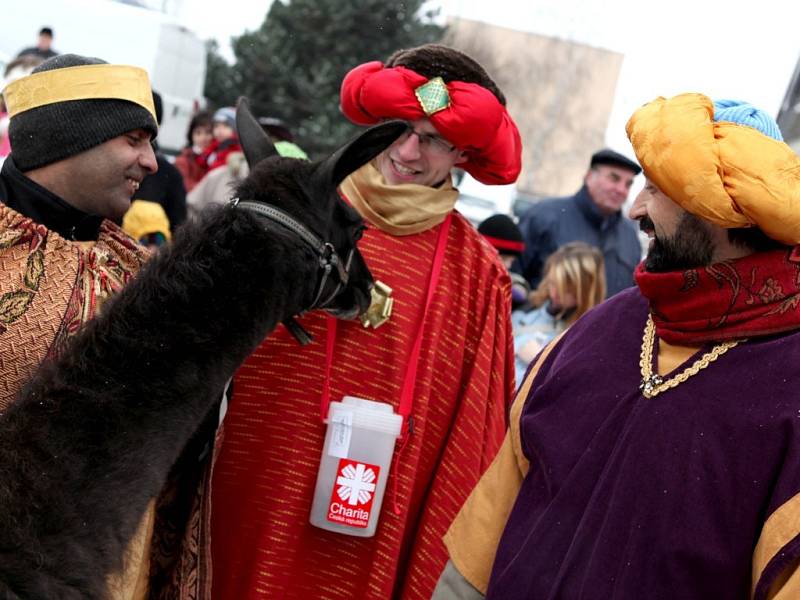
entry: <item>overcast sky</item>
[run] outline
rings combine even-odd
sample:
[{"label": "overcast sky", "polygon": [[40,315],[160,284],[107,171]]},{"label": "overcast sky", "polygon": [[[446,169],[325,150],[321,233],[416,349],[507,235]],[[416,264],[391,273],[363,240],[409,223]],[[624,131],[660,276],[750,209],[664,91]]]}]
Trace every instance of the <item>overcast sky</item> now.
[{"label": "overcast sky", "polygon": [[244,31],[257,29],[263,21],[273,0],[180,0],[178,12],[183,23],[204,39],[213,38],[219,41],[223,55],[232,60],[233,56],[229,46],[230,37],[241,35]]},{"label": "overcast sky", "polygon": [[623,53],[624,57],[606,138],[609,145],[632,156],[624,130],[625,122],[636,108],[658,96],[669,96],[688,91],[702,92],[713,98],[731,98],[749,101],[776,116],[800,54],[800,1],[773,0],[752,2],[709,0],[603,0],[532,0],[523,4],[505,0],[444,0],[448,12],[505,26],[571,39]]}]

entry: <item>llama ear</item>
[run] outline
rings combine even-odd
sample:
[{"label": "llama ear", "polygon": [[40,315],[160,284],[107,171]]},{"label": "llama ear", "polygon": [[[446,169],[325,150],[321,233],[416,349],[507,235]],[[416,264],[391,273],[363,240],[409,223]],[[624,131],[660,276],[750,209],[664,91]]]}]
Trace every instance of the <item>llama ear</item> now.
[{"label": "llama ear", "polygon": [[277,150],[252,113],[247,98],[241,96],[237,102],[236,113],[236,123],[239,140],[244,152],[248,165],[251,169],[259,162],[269,157],[278,155]]},{"label": "llama ear", "polygon": [[361,134],[346,145],[342,147],[324,161],[322,166],[325,172],[329,173],[330,181],[336,186],[347,176],[371,160],[389,146],[407,129],[405,121],[393,120],[372,127]]}]

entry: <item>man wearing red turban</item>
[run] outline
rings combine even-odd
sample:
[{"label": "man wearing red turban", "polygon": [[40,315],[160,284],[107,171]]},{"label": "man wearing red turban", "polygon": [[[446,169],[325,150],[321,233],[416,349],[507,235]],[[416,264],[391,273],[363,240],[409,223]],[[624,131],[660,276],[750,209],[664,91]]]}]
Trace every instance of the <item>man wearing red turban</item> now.
[{"label": "man wearing red turban", "polygon": [[[213,597],[218,599],[293,598],[334,598],[347,599],[428,598],[448,557],[441,538],[467,495],[498,451],[507,425],[506,413],[514,387],[514,364],[510,321],[510,279],[496,252],[454,208],[457,195],[449,171],[457,165],[488,185],[514,183],[521,165],[521,137],[505,106],[505,97],[481,66],[460,52],[435,44],[394,53],[385,63],[370,62],[354,68],[343,80],[340,109],[354,123],[367,126],[388,119],[404,119],[408,130],[384,152],[344,181],[339,191],[369,224],[358,246],[377,282],[368,321],[337,323],[316,312],[299,321],[315,340],[301,349],[286,330],[278,330],[247,360],[234,380],[232,398],[220,432],[210,494]],[[395,449],[375,536],[353,537],[311,526],[309,519],[326,428],[327,402],[347,395],[388,403],[403,419],[402,433]]]}]

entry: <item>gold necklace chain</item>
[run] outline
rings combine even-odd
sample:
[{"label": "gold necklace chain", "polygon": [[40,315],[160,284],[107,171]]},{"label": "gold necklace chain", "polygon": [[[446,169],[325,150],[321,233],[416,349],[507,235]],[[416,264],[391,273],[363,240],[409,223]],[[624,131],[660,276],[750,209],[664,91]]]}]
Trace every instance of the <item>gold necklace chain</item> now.
[{"label": "gold necklace chain", "polygon": [[642,379],[639,388],[645,398],[649,399],[684,382],[690,377],[696,374],[729,350],[738,344],[739,340],[725,342],[715,346],[708,352],[704,354],[691,365],[676,375],[666,380],[658,374],[652,372],[652,360],[655,343],[655,326],[651,315],[649,314],[645,328],[640,358],[640,370]]}]

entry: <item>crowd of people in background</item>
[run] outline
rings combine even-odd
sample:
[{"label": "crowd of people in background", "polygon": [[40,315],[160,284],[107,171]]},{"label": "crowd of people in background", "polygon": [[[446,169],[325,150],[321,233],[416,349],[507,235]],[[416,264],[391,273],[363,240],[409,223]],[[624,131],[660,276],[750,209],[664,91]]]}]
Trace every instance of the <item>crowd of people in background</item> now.
[{"label": "crowd of people in background", "polygon": [[529,365],[547,343],[588,310],[606,298],[634,285],[634,269],[643,257],[638,232],[632,221],[622,213],[634,178],[642,169],[637,163],[607,147],[592,154],[582,188],[573,196],[538,201],[523,215],[518,226],[509,215],[495,215],[480,224],[478,229],[497,250],[515,280],[512,292],[517,384],[521,382]]},{"label": "crowd of people in background", "polygon": [[[633,161],[609,148],[593,153],[583,187],[572,197],[539,201],[523,215],[518,225],[510,215],[504,215],[503,227],[513,227],[521,236],[520,252],[509,253],[498,247],[501,256],[512,256],[504,260],[512,278],[512,305],[517,314],[516,327],[523,327],[522,315],[542,307],[544,297],[540,291],[548,257],[564,245],[574,241],[583,241],[603,254],[607,295],[611,295],[633,284],[633,269],[642,256],[638,235],[630,220],[621,213],[634,177],[642,169]],[[122,227],[148,245],[159,245],[170,239],[174,230],[190,215],[197,215],[206,206],[230,201],[236,184],[247,176],[248,169],[236,132],[234,107],[221,107],[214,111],[200,110],[192,116],[186,135],[187,143],[176,157],[162,154],[155,145],[158,172],[145,178],[133,199],[132,212]],[[49,27],[42,27],[36,45],[22,50],[6,67],[3,87],[18,78],[27,75],[42,61],[57,54],[52,48],[53,30]],[[307,155],[295,144],[289,127],[278,118],[262,116],[260,122],[283,156],[308,159]],[[11,151],[6,130],[8,121],[0,96],[0,161]],[[528,350],[517,355],[518,369],[531,363],[533,346],[529,345]],[[153,94],[159,125],[163,116],[162,97],[154,89]],[[491,226],[490,218],[481,226]]]},{"label": "crowd of people in background", "polygon": [[[331,309],[304,311],[261,340],[223,389],[202,389],[202,372],[187,377],[216,402],[174,466],[159,475],[164,486],[148,506],[110,578],[116,599],[139,600],[149,593],[178,598],[385,598],[459,600],[544,598],[795,597],[800,593],[800,472],[796,362],[800,355],[800,159],[784,144],[772,117],[746,103],[689,94],[655,100],[636,111],[626,126],[637,160],[608,148],[596,149],[577,193],[536,202],[520,219],[500,213],[474,226],[456,210],[452,171],[460,168],[487,185],[514,183],[522,168],[522,141],[502,90],[480,64],[452,47],[430,43],[356,65],[343,78],[339,101],[343,117],[364,128],[404,122],[374,153],[346,145],[298,187],[332,180],[342,203],[337,209],[374,279],[367,309],[354,321]],[[194,113],[177,157],[161,153],[156,138],[163,115],[162,99],[142,70],[52,50],[53,30],[43,27],[36,46],[24,49],[5,69],[0,105],[0,273],[0,420],[40,367],[69,349],[70,339],[141,272],[153,255],[163,256],[193,225],[235,209],[237,188],[253,191],[255,153],[237,127],[237,108],[228,105]],[[325,442],[326,427],[350,431],[332,403],[349,397],[379,401],[401,422],[392,461],[382,474],[386,492],[374,538],[310,524],[310,501],[319,493],[320,454],[340,458],[337,485],[346,487],[367,468]],[[287,124],[271,114],[255,118],[280,159],[309,160]],[[335,519],[357,529],[379,479],[365,479]],[[335,294],[346,288],[354,253],[328,264],[316,299],[330,276],[340,278]],[[88,67],[101,67],[108,81],[86,96],[71,95],[76,84],[87,83]],[[25,84],[44,74],[64,84],[45,99]],[[628,192],[642,172],[645,186],[631,205]],[[153,369],[145,353],[125,358]],[[643,253],[640,234],[653,238]]]}]

